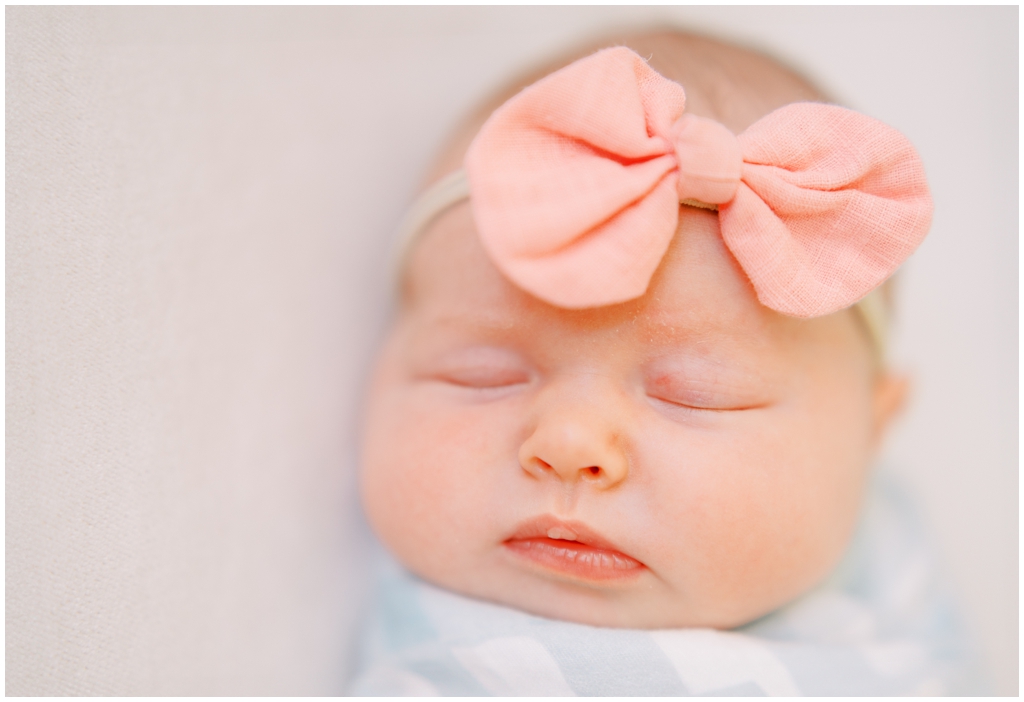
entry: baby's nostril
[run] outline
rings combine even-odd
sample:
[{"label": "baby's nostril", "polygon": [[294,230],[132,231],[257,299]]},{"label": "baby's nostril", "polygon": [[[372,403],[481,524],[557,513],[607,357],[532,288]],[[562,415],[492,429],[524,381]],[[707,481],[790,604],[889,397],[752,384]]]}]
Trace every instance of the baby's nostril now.
[{"label": "baby's nostril", "polygon": [[589,471],[592,476],[597,476],[600,472],[601,471],[600,467],[596,466],[590,466],[590,467],[586,469]]}]

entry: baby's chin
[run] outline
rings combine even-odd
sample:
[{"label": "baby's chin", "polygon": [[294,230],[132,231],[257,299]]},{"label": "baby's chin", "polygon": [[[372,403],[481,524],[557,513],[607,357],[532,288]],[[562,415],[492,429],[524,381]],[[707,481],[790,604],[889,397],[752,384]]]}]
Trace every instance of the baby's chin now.
[{"label": "baby's chin", "polygon": [[712,604],[691,602],[673,593],[654,593],[658,588],[657,583],[639,582],[635,590],[588,589],[549,583],[534,582],[524,587],[518,581],[488,582],[478,578],[471,582],[464,582],[457,578],[434,579],[423,573],[417,573],[429,582],[462,595],[504,606],[546,618],[591,626],[642,630],[688,628],[734,629],[761,618],[798,597],[801,592],[777,602],[749,601],[720,601]]}]

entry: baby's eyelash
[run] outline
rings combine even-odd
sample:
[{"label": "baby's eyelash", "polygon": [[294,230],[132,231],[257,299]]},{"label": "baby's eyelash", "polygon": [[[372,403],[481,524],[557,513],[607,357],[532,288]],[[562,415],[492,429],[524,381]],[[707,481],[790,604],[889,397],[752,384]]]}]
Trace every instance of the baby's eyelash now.
[{"label": "baby's eyelash", "polygon": [[730,409],[733,402],[729,393],[714,389],[706,384],[698,386],[691,383],[681,383],[673,379],[655,379],[647,384],[646,391],[649,396],[668,403],[690,407],[697,409]]},{"label": "baby's eyelash", "polygon": [[436,375],[434,379],[461,387],[482,389],[511,387],[528,383],[530,379],[529,373],[516,369],[463,368],[447,370]]},{"label": "baby's eyelash", "polygon": [[684,411],[699,412],[712,412],[716,413],[723,412],[735,411],[736,408],[728,407],[719,407],[711,406],[705,403],[695,404],[668,399],[655,395],[647,395],[650,399],[660,404],[667,406],[672,409],[679,409]]},{"label": "baby's eyelash", "polygon": [[728,385],[713,383],[680,382],[674,378],[659,378],[650,382],[645,389],[646,394],[653,400],[668,406],[688,409],[697,412],[727,412],[748,410],[763,407],[766,403],[757,398],[746,388],[734,388]]}]

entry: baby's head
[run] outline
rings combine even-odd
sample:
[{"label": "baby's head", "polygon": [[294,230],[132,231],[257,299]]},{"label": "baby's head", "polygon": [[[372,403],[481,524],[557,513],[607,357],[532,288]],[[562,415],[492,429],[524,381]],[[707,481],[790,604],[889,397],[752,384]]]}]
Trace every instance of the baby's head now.
[{"label": "baby's head", "polygon": [[[419,232],[403,266],[400,308],[378,362],[365,417],[363,493],[367,513],[378,535],[404,565],[427,580],[455,591],[554,618],[605,626],[644,628],[697,626],[732,627],[750,621],[796,598],[821,580],[840,558],[857,516],[863,485],[883,430],[901,400],[903,386],[879,364],[875,340],[854,308],[801,320],[768,307],[723,237],[719,212],[685,205],[678,208],[678,223],[641,296],[597,306],[556,304],[512,281],[480,236],[470,202],[463,199],[442,212]],[[821,98],[807,82],[765,57],[708,39],[657,33],[620,41],[649,59],[651,68],[686,87],[686,112],[716,120],[737,134],[781,105]],[[474,117],[441,156],[435,177],[457,169],[484,119]]]}]

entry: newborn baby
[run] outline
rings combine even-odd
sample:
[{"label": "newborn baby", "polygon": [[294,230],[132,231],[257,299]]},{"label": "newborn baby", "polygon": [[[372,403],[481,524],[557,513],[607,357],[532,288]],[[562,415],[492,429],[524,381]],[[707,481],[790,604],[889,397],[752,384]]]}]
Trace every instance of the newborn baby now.
[{"label": "newborn baby", "polygon": [[[904,383],[884,366],[884,282],[926,233],[931,204],[916,155],[901,136],[858,114],[847,144],[816,146],[830,182],[811,186],[826,192],[868,192],[864,204],[828,201],[819,215],[774,180],[758,187],[756,168],[795,171],[781,143],[804,139],[819,114],[772,112],[792,103],[825,100],[808,82],[762,56],[701,37],[666,33],[631,37],[624,46],[590,55],[536,84],[495,111],[521,84],[471,118],[439,159],[430,189],[414,213],[402,260],[399,312],[379,358],[368,401],[362,466],[364,507],[375,532],[403,567],[386,575],[356,694],[615,694],[947,692],[956,684],[951,643],[940,666],[931,648],[885,650],[939,634],[956,641],[939,600],[908,603],[915,617],[863,624],[866,609],[845,595],[821,594],[851,542],[881,437],[903,399]],[[881,589],[877,548],[887,548],[894,567],[923,553],[891,506],[875,510],[890,527],[868,526],[857,563],[840,568],[865,591]],[[590,652],[577,670],[540,642],[553,637]],[[842,643],[858,647],[863,657],[852,663],[813,657]],[[629,660],[635,674],[606,684],[603,660]],[[847,163],[865,143],[875,144],[872,166]],[[806,239],[848,230],[848,240],[822,245]],[[780,231],[797,243],[765,239],[764,230]],[[858,225],[857,207],[879,221]],[[899,620],[905,631],[882,631]]]}]

